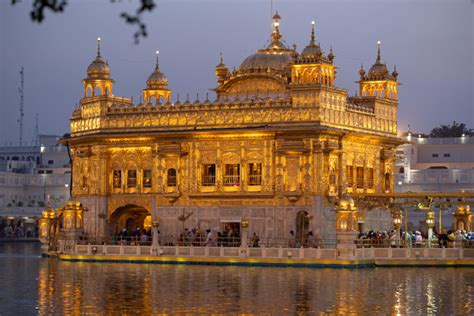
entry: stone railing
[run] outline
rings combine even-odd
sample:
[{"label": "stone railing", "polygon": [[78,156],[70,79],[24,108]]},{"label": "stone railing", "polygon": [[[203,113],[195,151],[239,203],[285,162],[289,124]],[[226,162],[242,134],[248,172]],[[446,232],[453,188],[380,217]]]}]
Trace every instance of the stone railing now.
[{"label": "stone railing", "polygon": [[[234,257],[255,258],[298,259],[309,259],[332,260],[337,259],[337,253],[336,249],[307,248],[262,248],[240,247],[201,247],[161,246],[159,249],[159,255],[163,256],[180,257],[213,257],[230,258]],[[80,255],[89,255],[134,256],[147,256],[152,254],[152,246],[130,245],[75,245],[74,249],[63,249],[65,253]]]},{"label": "stone railing", "polygon": [[465,259],[474,260],[474,248],[360,248],[355,250],[355,259],[362,259],[387,260],[393,259],[400,260],[456,260]]}]

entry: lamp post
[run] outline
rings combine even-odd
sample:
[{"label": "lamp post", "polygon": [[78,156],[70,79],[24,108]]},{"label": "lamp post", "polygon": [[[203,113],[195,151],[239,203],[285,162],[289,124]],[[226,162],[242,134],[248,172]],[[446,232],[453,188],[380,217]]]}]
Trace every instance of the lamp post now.
[{"label": "lamp post", "polygon": [[245,217],[244,216],[241,220],[240,226],[241,228],[241,247],[243,248],[247,248],[248,246],[247,237],[248,239],[248,232],[249,220]]},{"label": "lamp post", "polygon": [[433,210],[431,209],[427,211],[426,216],[426,223],[428,227],[428,246],[431,247],[431,242],[433,235],[433,229],[435,225],[435,215]]},{"label": "lamp post", "polygon": [[396,243],[396,247],[400,247],[400,230],[402,222],[402,213],[400,209],[399,208],[395,208],[392,213],[393,219],[393,226],[396,234],[395,239]]}]

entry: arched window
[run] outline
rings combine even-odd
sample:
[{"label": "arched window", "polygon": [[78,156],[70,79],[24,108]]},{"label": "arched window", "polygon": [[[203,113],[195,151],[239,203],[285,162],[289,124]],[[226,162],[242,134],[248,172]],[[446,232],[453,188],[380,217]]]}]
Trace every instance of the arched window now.
[{"label": "arched window", "polygon": [[151,96],[149,99],[149,103],[148,101],[149,104],[154,104],[152,105],[156,104],[156,97],[155,96]]},{"label": "arched window", "polygon": [[176,176],[177,174],[175,169],[171,168],[172,169],[168,169],[167,174],[167,186],[171,187],[175,187],[177,183],[177,178]]},{"label": "arched window", "polygon": [[95,87],[94,91],[94,95],[96,96],[100,96],[102,93],[102,92],[100,88],[101,87]]},{"label": "arched window", "polygon": [[86,90],[86,97],[88,97],[92,96],[92,90],[90,86],[88,86]]}]

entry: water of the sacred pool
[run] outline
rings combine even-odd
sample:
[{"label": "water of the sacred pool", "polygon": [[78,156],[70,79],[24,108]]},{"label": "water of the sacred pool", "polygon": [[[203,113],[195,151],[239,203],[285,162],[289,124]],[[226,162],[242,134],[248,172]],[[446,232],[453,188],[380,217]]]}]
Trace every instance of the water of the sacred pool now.
[{"label": "water of the sacred pool", "polygon": [[474,268],[384,268],[334,269],[208,266],[114,263],[66,262],[40,257],[40,243],[0,243],[0,315],[126,314],[209,313],[289,314],[312,313],[383,315],[425,315],[429,314],[452,315],[474,315]]}]

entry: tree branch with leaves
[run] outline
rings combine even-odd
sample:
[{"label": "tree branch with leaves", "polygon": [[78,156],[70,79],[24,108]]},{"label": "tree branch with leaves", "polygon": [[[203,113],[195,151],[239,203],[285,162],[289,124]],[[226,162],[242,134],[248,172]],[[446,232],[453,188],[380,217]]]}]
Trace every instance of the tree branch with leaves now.
[{"label": "tree branch with leaves", "polygon": [[[135,25],[138,29],[133,35],[135,43],[138,44],[141,38],[146,38],[148,34],[146,25],[143,21],[143,14],[147,12],[152,12],[156,5],[155,0],[140,0],[138,7],[134,13],[123,12],[119,15],[127,24]],[[30,12],[30,17],[33,22],[42,23],[45,18],[45,12],[49,11],[53,13],[63,13],[68,4],[68,0],[34,0],[32,4],[32,8]],[[21,2],[21,0],[11,0],[11,6]],[[113,3],[121,2],[121,0],[109,0]]]}]

